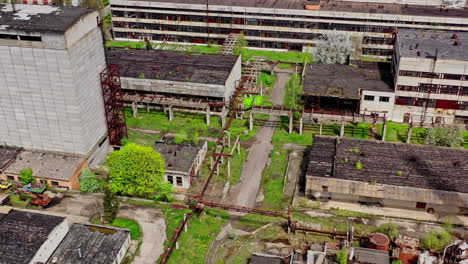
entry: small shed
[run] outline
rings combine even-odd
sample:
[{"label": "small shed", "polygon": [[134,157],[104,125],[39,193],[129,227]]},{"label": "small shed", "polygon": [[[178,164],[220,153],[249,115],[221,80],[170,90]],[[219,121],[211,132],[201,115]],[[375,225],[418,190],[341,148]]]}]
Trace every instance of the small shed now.
[{"label": "small shed", "polygon": [[386,251],[367,248],[361,248],[357,247],[359,248],[355,248],[354,255],[354,259],[355,263],[364,264],[390,264],[390,262],[389,253]]}]

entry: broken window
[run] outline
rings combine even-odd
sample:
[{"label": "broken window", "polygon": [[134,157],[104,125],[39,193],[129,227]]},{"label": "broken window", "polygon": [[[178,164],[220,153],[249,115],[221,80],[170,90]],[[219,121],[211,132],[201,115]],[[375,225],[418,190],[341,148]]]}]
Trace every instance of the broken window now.
[{"label": "broken window", "polygon": [[369,95],[365,95],[364,98],[364,100],[369,101],[374,101],[374,98],[376,97]]},{"label": "broken window", "polygon": [[167,179],[167,181],[172,184],[174,183],[173,176],[169,176],[168,174]]},{"label": "broken window", "polygon": [[14,176],[9,176],[11,175],[7,176],[7,178],[8,180],[15,181],[15,180]]},{"label": "broken window", "polygon": [[182,177],[176,177],[177,182],[177,186],[182,186]]},{"label": "broken window", "polygon": [[389,97],[380,96],[379,99],[380,102],[389,102]]},{"label": "broken window", "polygon": [[54,186],[59,186],[59,182],[55,181],[51,181],[51,185]]}]

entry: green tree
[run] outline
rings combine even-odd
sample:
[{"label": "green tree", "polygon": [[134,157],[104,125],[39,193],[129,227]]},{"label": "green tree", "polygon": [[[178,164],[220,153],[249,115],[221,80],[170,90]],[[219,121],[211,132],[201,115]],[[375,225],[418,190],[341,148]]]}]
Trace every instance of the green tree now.
[{"label": "green tree", "polygon": [[233,54],[236,55],[240,55],[242,52],[243,48],[247,47],[248,45],[248,43],[246,39],[245,38],[245,34],[242,32],[238,34],[237,40],[234,46]]},{"label": "green tree", "polygon": [[156,152],[153,148],[141,146],[133,143],[129,143],[119,150],[111,153],[107,159],[107,165],[109,169],[110,178],[109,185],[109,189],[113,192],[120,193],[126,195],[140,195],[145,197],[158,191],[163,180],[164,172],[164,160],[159,152]]},{"label": "green tree", "polygon": [[80,181],[80,191],[83,192],[99,192],[102,188],[102,180],[98,179],[93,171],[88,168],[84,168],[79,177]]},{"label": "green tree", "polygon": [[115,193],[111,191],[108,185],[105,185],[104,188],[103,206],[104,212],[104,221],[109,222],[107,223],[112,223],[116,217],[118,213],[120,202],[118,197]]},{"label": "green tree", "polygon": [[36,182],[36,180],[34,176],[33,177],[33,172],[31,168],[26,168],[28,169],[22,169],[20,172],[20,180],[24,185]]},{"label": "green tree", "polygon": [[156,200],[161,201],[169,202],[173,199],[172,198],[171,194],[174,193],[173,186],[171,183],[167,182],[163,182],[159,184],[157,189],[156,192],[157,193],[155,197]]},{"label": "green tree", "polygon": [[462,147],[464,144],[464,134],[466,130],[463,126],[459,125],[455,125],[447,128],[432,128],[426,130],[425,140],[425,144],[429,145],[449,147]]}]

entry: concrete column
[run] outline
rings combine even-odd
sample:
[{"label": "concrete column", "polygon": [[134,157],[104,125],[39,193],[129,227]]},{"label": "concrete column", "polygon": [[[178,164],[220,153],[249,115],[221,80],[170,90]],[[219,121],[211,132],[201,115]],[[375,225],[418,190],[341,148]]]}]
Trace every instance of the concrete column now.
[{"label": "concrete column", "polygon": [[174,120],[172,119],[174,119],[172,106],[169,106],[168,110],[169,114],[169,120],[172,121]]},{"label": "concrete column", "polygon": [[410,124],[409,129],[407,135],[406,143],[409,143],[407,144],[411,143],[411,137],[413,126],[414,125]]},{"label": "concrete column", "polygon": [[263,96],[263,84],[264,83],[260,82],[260,96]]},{"label": "concrete column", "polygon": [[165,115],[167,113],[167,109],[166,105],[163,105],[163,111]]},{"label": "concrete column", "polygon": [[319,134],[321,137],[323,130],[323,125],[324,124],[320,123],[320,129]]},{"label": "concrete column", "polygon": [[340,136],[341,137],[345,136],[344,135],[344,122],[342,121],[341,123]]},{"label": "concrete column", "polygon": [[231,173],[231,160],[228,156],[227,167],[227,172],[228,178],[230,181]]},{"label": "concrete column", "polygon": [[210,125],[210,121],[211,115],[210,108],[211,107],[207,106],[206,111],[206,121],[207,125]]},{"label": "concrete column", "polygon": [[289,134],[291,134],[293,130],[293,117],[292,113],[290,113],[289,120]]},{"label": "concrete column", "polygon": [[133,117],[135,117],[135,119],[138,115],[138,109],[137,105],[135,101],[132,101],[132,109]]},{"label": "concrete column", "polygon": [[227,135],[228,135],[227,139],[228,143],[228,148],[232,147],[231,146],[231,136],[230,131],[227,131]]},{"label": "concrete column", "polygon": [[384,120],[382,134],[382,139],[380,140],[385,141],[386,134],[387,130],[387,122],[385,121]]},{"label": "concrete column", "polygon": [[221,118],[222,126],[224,127],[226,123],[226,109],[224,105],[222,108]]},{"label": "concrete column", "polygon": [[213,169],[213,158],[214,157],[210,156],[210,170]]},{"label": "concrete column", "polygon": [[240,153],[240,141],[238,141],[237,147],[237,151],[239,155]]},{"label": "concrete column", "polygon": [[303,133],[303,117],[301,116],[299,120],[299,134],[302,135]]},{"label": "concrete column", "polygon": [[176,241],[176,249],[179,249],[179,243],[180,242]]},{"label": "concrete column", "polygon": [[147,103],[147,107],[145,108],[147,108],[147,112],[150,113],[150,108],[149,103]]},{"label": "concrete column", "polygon": [[249,116],[249,129],[252,130],[253,130],[253,115],[252,111],[250,111]]}]

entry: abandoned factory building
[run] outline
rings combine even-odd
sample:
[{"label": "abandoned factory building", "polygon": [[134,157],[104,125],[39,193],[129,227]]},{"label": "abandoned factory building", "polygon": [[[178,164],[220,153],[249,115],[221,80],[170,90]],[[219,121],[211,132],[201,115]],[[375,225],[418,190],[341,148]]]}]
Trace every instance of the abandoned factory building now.
[{"label": "abandoned factory building", "polygon": [[207,141],[201,141],[197,143],[193,142],[189,143],[175,143],[173,138],[165,138],[161,141],[156,142],[154,146],[155,150],[161,153],[166,163],[165,176],[165,180],[173,185],[176,190],[186,190],[190,188],[192,178],[197,176],[201,168],[202,164],[207,152]]},{"label": "abandoned factory building", "polygon": [[306,175],[306,195],[312,198],[323,200],[331,199],[383,205],[384,206],[425,210],[429,212],[440,211],[462,213],[468,213],[468,151],[463,149],[454,149],[430,146],[395,143],[347,138],[340,138],[316,136],[313,140],[313,145],[309,155],[308,167]]},{"label": "abandoned factory building", "polygon": [[390,70],[390,64],[386,63],[372,63],[358,67],[354,67],[346,65],[330,64],[309,64],[304,73],[304,83],[303,96],[305,107],[310,109],[328,111],[336,113],[359,113],[368,115],[372,113],[390,118],[393,108],[394,99],[393,82]]},{"label": "abandoned factory building", "polygon": [[[171,97],[175,96],[182,97],[189,99],[209,99],[227,102],[235,90],[237,84],[241,77],[241,61],[240,56],[211,54],[198,54],[192,55],[182,52],[151,50],[134,50],[130,51],[126,50],[108,50],[106,53],[108,63],[119,65],[121,78],[122,89],[126,92],[131,92],[150,95],[155,94]],[[158,99],[151,102],[157,105]]]}]

